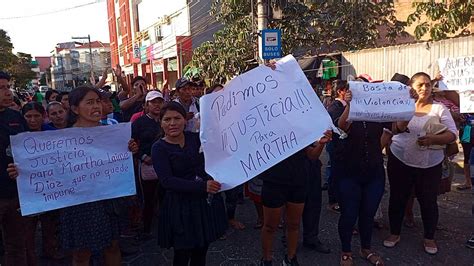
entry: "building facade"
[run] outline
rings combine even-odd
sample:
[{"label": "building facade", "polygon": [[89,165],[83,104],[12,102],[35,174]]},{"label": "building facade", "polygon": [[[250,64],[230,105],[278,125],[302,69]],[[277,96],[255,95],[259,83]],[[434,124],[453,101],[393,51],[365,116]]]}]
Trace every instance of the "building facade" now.
[{"label": "building facade", "polygon": [[183,69],[192,58],[192,50],[204,42],[212,39],[213,33],[220,29],[220,25],[209,15],[212,0],[177,0],[173,1],[157,0],[108,0],[108,14],[112,64],[120,64],[128,81],[139,75],[145,77],[153,88],[161,88],[165,79],[173,87],[177,79],[182,76]]},{"label": "building facade", "polygon": [[[89,43],[80,43],[76,42],[58,43],[52,53],[51,60],[51,85],[53,89],[62,90],[67,90],[88,82],[91,76],[91,72],[96,77],[100,76],[105,68],[111,67],[111,61],[110,44],[98,41],[91,42],[89,49]],[[93,52],[91,56],[90,50]]]}]

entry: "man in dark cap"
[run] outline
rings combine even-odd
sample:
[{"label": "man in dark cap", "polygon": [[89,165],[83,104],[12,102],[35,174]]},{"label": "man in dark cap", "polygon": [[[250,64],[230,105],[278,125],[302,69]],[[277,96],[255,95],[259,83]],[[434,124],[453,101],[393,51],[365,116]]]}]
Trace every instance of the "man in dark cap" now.
[{"label": "man in dark cap", "polygon": [[199,103],[197,99],[193,97],[193,90],[196,85],[195,83],[188,79],[183,77],[177,80],[176,85],[176,89],[178,94],[178,98],[175,101],[181,104],[187,112],[187,122],[186,126],[185,131],[196,131],[196,122],[195,115],[199,113]]},{"label": "man in dark cap", "polygon": [[114,109],[114,107],[112,101],[115,97],[115,93],[111,93],[110,91],[102,89],[98,89],[100,95],[102,107],[102,111],[101,124],[104,125],[111,125],[118,124],[118,122],[115,118],[108,117],[108,115],[113,113]]}]

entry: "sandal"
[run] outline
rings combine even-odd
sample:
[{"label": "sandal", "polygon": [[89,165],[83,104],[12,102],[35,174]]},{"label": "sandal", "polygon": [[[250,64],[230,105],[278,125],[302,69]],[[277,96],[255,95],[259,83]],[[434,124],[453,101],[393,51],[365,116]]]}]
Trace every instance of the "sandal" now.
[{"label": "sandal", "polygon": [[370,253],[366,256],[361,252],[360,254],[362,258],[366,259],[367,261],[373,265],[379,266],[383,266],[384,264],[384,263],[381,257],[374,252],[368,252]]},{"label": "sandal", "polygon": [[342,255],[340,261],[340,265],[343,266],[352,266],[354,265],[352,256],[348,255]]},{"label": "sandal", "polygon": [[254,224],[254,229],[261,229],[263,226],[263,222],[261,221],[257,221],[255,225]]},{"label": "sandal", "polygon": [[240,222],[240,221],[234,219],[230,219],[232,220],[229,220],[229,224],[232,228],[237,230],[241,230],[245,229],[245,225]]},{"label": "sandal", "polygon": [[459,186],[458,187],[457,185],[456,190],[461,191],[468,190],[472,189],[472,186],[468,186],[465,184]]},{"label": "sandal", "polygon": [[[424,250],[427,254],[432,255],[436,255],[438,253],[438,249],[436,244],[434,240],[426,240],[425,238],[424,245]],[[428,243],[429,245],[426,244]]]},{"label": "sandal", "polygon": [[336,204],[329,205],[327,208],[329,210],[336,213],[340,214],[341,211],[340,208],[339,204],[336,203]]},{"label": "sandal", "polygon": [[283,229],[285,225],[284,219],[283,221],[282,219],[278,225],[278,228],[281,229]]},{"label": "sandal", "polygon": [[384,247],[391,248],[395,247],[400,241],[400,236],[398,236],[395,240],[391,240],[389,239],[393,236],[390,236],[390,237],[383,241],[383,243]]}]

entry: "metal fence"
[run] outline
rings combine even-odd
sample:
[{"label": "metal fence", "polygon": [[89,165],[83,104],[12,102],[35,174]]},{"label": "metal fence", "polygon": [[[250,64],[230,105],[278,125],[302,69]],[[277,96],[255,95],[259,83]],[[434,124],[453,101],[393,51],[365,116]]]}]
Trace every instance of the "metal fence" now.
[{"label": "metal fence", "polygon": [[467,55],[474,55],[474,35],[455,38],[434,42],[424,42],[412,44],[392,46],[380,48],[363,50],[352,52],[346,52],[342,53],[341,72],[341,78],[344,79],[349,75],[369,74],[373,79],[380,80],[390,80],[394,73],[400,73],[409,76],[421,71],[428,73],[432,76],[436,74],[439,69],[437,62],[437,58],[469,56]]}]

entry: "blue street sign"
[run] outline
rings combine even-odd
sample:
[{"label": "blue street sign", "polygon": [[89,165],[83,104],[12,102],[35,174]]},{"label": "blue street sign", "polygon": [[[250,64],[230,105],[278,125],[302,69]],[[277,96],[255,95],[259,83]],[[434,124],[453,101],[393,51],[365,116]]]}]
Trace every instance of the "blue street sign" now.
[{"label": "blue street sign", "polygon": [[282,57],[281,44],[281,30],[279,29],[264,29],[266,30],[262,30],[262,58],[265,59],[269,59],[280,58]]}]

